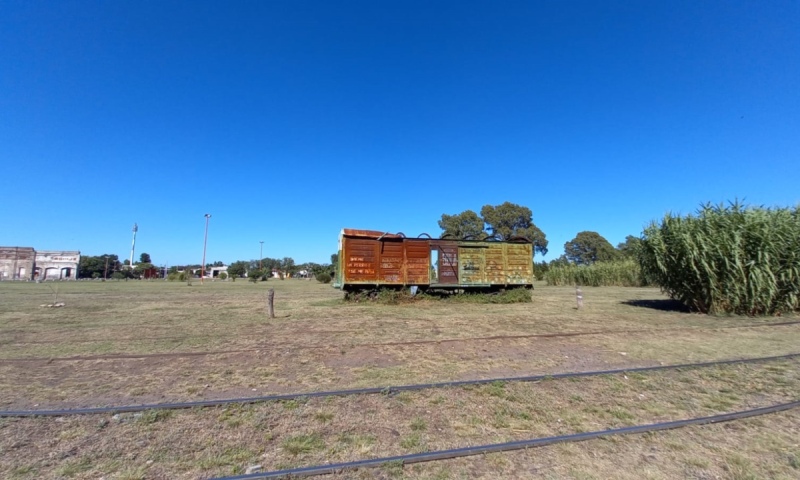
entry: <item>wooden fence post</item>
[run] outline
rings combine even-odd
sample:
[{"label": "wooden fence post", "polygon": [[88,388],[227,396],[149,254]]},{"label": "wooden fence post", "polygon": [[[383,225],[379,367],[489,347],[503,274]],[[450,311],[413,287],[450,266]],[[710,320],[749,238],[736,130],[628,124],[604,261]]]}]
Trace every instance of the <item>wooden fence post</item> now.
[{"label": "wooden fence post", "polygon": [[580,286],[576,285],[576,291],[577,309],[581,309],[583,306],[583,298],[582,291],[580,288]]},{"label": "wooden fence post", "polygon": [[269,318],[275,318],[274,307],[274,289],[270,288],[268,291],[267,301],[267,305],[268,313]]}]

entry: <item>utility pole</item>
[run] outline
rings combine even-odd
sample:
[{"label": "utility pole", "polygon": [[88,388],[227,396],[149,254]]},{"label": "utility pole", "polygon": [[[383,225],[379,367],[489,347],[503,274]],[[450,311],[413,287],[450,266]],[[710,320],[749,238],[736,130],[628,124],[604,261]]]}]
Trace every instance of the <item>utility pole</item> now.
[{"label": "utility pole", "polygon": [[135,223],[133,227],[133,236],[131,252],[130,257],[130,264],[129,266],[132,271],[133,267],[134,255],[136,234],[138,230],[138,225]]},{"label": "utility pole", "polygon": [[259,266],[259,270],[263,270],[262,264],[263,258],[263,245],[264,241],[260,241],[260,247]]},{"label": "utility pole", "polygon": [[205,216],[206,220],[204,240],[203,257],[201,268],[201,284],[203,284],[205,267],[206,250],[207,240],[207,236],[209,219],[212,217],[207,213],[203,216]]},{"label": "utility pole", "polygon": [[104,280],[107,280],[107,276],[108,262],[108,256],[105,256],[105,265],[104,276]]}]

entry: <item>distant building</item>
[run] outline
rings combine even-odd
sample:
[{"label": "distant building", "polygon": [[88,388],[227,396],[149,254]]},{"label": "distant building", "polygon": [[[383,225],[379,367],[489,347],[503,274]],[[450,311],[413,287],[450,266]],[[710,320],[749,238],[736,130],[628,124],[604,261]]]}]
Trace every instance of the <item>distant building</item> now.
[{"label": "distant building", "polygon": [[33,248],[29,247],[0,247],[0,280],[30,280],[34,270],[35,252]]},{"label": "distant building", "polygon": [[219,274],[224,272],[227,276],[227,272],[228,266],[217,266],[213,267],[210,267],[212,268],[206,270],[206,278],[209,278],[209,276],[212,278],[216,278],[220,275]]},{"label": "distant building", "polygon": [[48,250],[36,251],[31,247],[0,247],[0,280],[77,280],[80,257],[80,251],[54,251]]}]

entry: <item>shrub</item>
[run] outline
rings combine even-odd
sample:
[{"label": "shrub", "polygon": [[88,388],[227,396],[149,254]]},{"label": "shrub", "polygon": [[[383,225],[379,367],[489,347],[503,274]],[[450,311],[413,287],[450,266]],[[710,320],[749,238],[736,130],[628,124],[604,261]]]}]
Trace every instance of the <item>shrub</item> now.
[{"label": "shrub", "polygon": [[220,272],[218,276],[219,279],[222,280],[226,280],[228,276],[226,272]]},{"label": "shrub", "polygon": [[458,292],[441,290],[435,291],[429,289],[426,293],[420,292],[413,296],[408,288],[397,289],[385,288],[374,290],[365,290],[346,293],[345,301],[358,302],[369,300],[379,304],[394,305],[424,301],[443,301],[459,303],[497,304],[520,303],[527,303],[532,302],[531,290],[520,287],[497,292]]},{"label": "shrub", "polygon": [[638,287],[647,285],[648,283],[641,273],[640,265],[634,259],[614,262],[602,262],[589,265],[561,264],[555,264],[546,272],[544,277],[548,285],[562,286],[566,285]]},{"label": "shrub", "polygon": [[316,279],[321,283],[327,284],[331,282],[332,278],[330,274],[326,272],[324,272],[316,275]]},{"label": "shrub", "polygon": [[644,232],[639,258],[644,275],[655,282],[672,298],[695,310],[714,314],[729,313],[755,315],[800,310],[800,208],[781,208],[747,207],[737,201],[726,206],[703,205],[695,214],[684,217],[667,214],[660,223],[653,222]]},{"label": "shrub", "polygon": [[180,280],[182,280],[181,275],[181,274],[174,272],[168,274],[167,279],[168,281],[172,282]]}]

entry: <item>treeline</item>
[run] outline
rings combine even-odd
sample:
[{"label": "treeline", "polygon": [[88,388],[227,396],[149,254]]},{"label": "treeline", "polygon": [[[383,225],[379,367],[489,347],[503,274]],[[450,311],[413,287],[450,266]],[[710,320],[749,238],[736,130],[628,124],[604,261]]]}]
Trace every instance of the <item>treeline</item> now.
[{"label": "treeline", "polygon": [[273,276],[274,271],[280,279],[295,277],[301,272],[305,272],[305,276],[313,277],[325,283],[330,282],[334,275],[338,254],[333,254],[331,264],[320,264],[313,262],[308,262],[297,265],[292,257],[285,257],[281,259],[267,257],[260,259],[235,261],[228,266],[227,272],[231,279],[246,277],[253,281],[265,281]]},{"label": "treeline", "polygon": [[149,253],[142,253],[139,259],[139,263],[135,264],[132,269],[130,266],[130,260],[126,259],[121,263],[117,254],[106,254],[95,256],[82,255],[80,259],[78,277],[84,279],[88,278],[97,279],[113,279],[118,280],[127,279],[150,278],[159,278],[163,276],[163,270],[153,264]]}]

